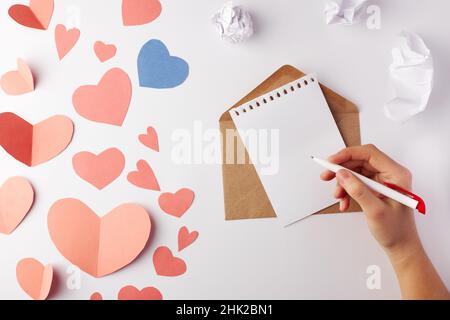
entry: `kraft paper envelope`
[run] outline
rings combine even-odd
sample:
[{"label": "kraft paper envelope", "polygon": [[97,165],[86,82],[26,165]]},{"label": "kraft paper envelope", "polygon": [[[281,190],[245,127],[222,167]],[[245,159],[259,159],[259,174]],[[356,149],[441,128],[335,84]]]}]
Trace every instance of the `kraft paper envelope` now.
[{"label": "kraft paper envelope", "polygon": [[[245,159],[250,159],[239,136],[235,125],[230,116],[228,110],[250,101],[264,94],[274,90],[305,75],[303,72],[289,65],[285,65],[278,70],[240,101],[223,113],[220,119],[220,128],[222,136],[222,157],[223,161],[222,168],[224,194],[225,216],[226,220],[231,220],[265,218],[275,218],[276,214],[262,185],[256,170],[249,160],[244,164],[228,163],[230,158],[237,154],[237,150],[245,150]],[[321,84],[322,90],[335,120],[346,145],[353,146],[361,144],[359,114],[357,107],[351,102]],[[338,203],[316,213],[318,214],[327,214],[340,213]],[[361,212],[360,208],[353,200],[348,212]],[[227,143],[226,136],[231,137],[235,136],[234,142]]]}]

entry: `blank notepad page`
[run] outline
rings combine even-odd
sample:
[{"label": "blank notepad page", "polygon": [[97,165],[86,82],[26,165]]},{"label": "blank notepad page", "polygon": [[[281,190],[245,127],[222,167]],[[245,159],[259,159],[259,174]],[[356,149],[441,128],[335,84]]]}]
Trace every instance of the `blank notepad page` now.
[{"label": "blank notepad page", "polygon": [[245,104],[230,110],[230,114],[235,124],[279,220],[286,226],[317,212],[335,203],[333,196],[335,184],[321,181],[319,175],[324,170],[311,160],[311,156],[324,158],[346,147],[322,92],[317,79],[314,75],[308,75],[278,89]]}]

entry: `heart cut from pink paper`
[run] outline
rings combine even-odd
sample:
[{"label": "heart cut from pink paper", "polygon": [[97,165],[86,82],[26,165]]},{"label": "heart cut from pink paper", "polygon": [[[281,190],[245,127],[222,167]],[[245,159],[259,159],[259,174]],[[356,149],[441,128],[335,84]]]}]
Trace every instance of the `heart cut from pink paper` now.
[{"label": "heart cut from pink paper", "polygon": [[160,187],[156,177],[152,169],[148,163],[144,160],[140,160],[137,164],[137,171],[133,171],[129,173],[127,178],[130,183],[140,188],[149,190],[160,191]]},{"label": "heart cut from pink paper", "polygon": [[147,130],[146,134],[143,134],[139,135],[139,140],[142,144],[151,149],[157,152],[159,152],[159,145],[158,136],[156,130],[152,127],[148,127]]},{"label": "heart cut from pink paper", "polygon": [[165,246],[161,246],[154,251],[153,257],[153,261],[155,269],[157,274],[161,276],[174,277],[179,276],[185,273],[187,268],[185,262],[180,258],[174,257],[170,249]]},{"label": "heart cut from pink paper", "polygon": [[16,277],[18,282],[20,286],[29,296],[35,300],[45,300],[49,295],[53,279],[53,269],[51,265],[44,265],[36,259],[32,258],[27,258],[18,262],[16,269]]},{"label": "heart cut from pink paper", "polygon": [[118,296],[118,300],[162,300],[163,298],[161,293],[157,288],[151,287],[147,287],[140,290],[133,286],[129,285],[124,287],[119,291]]},{"label": "heart cut from pink paper", "polygon": [[80,29],[74,28],[67,30],[65,26],[60,24],[55,27],[55,41],[57,49],[59,59],[62,60],[74,47],[78,41],[80,37]]},{"label": "heart cut from pink paper", "polygon": [[10,7],[8,12],[11,18],[21,25],[31,28],[43,30],[47,29],[50,23],[53,14],[54,8],[54,0],[30,0],[29,6],[20,4],[16,4]]},{"label": "heart cut from pink paper", "polygon": [[194,200],[195,195],[193,191],[184,187],[175,193],[171,193],[169,192],[161,194],[158,200],[161,209],[168,214],[179,218],[182,217],[191,206]]},{"label": "heart cut from pink paper", "polygon": [[123,22],[124,26],[134,26],[146,24],[151,22],[160,16],[162,9],[161,4],[159,0],[122,0],[122,14]]},{"label": "heart cut from pink paper", "polygon": [[94,45],[94,51],[97,57],[100,61],[101,62],[105,62],[111,59],[116,55],[117,49],[115,45],[111,44],[105,44],[105,43],[101,41],[97,41]]},{"label": "heart cut from pink paper", "polygon": [[178,250],[179,252],[183,250],[189,246],[194,242],[196,241],[199,235],[200,234],[196,231],[189,232],[189,231],[187,227],[183,227],[179,229],[178,238]]},{"label": "heart cut from pink paper", "polygon": [[0,84],[4,92],[9,95],[20,95],[28,93],[34,91],[35,87],[34,78],[32,72],[30,68],[24,60],[18,58],[17,65],[18,66],[17,70],[8,72],[3,75],[0,80]]}]

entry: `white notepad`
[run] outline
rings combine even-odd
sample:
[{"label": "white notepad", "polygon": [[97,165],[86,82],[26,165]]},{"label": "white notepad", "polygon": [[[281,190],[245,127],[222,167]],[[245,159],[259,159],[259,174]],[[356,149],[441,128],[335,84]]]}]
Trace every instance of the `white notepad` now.
[{"label": "white notepad", "polygon": [[[312,75],[307,75],[276,90],[249,102],[230,110],[230,114],[235,124],[279,220],[285,226],[293,223],[319,211],[335,203],[333,198],[334,184],[320,181],[319,176],[322,169],[309,157],[314,156],[324,158],[344,148],[344,142],[325,99],[316,76]],[[270,158],[274,161],[279,160],[278,170],[274,170],[273,165],[267,166],[268,161],[259,157],[266,153],[267,148],[272,151]],[[278,153],[276,141],[278,140]]]}]

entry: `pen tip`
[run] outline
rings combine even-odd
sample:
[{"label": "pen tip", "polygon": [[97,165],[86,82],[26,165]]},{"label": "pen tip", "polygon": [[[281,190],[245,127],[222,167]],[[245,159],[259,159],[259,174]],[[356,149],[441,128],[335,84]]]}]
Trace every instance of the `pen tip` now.
[{"label": "pen tip", "polygon": [[316,158],[314,156],[310,156],[311,160],[312,159]]}]

